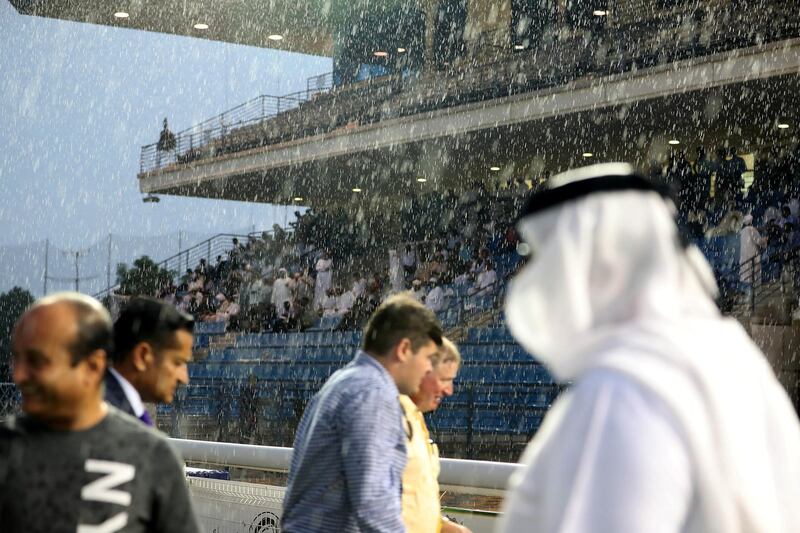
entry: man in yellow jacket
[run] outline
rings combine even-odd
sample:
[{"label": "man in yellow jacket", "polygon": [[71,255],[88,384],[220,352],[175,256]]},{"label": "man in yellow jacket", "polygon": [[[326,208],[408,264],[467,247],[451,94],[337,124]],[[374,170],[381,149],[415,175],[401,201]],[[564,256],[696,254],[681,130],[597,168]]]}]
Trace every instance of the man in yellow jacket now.
[{"label": "man in yellow jacket", "polygon": [[440,470],[438,448],[431,440],[422,413],[436,410],[442,399],[453,394],[453,383],[459,369],[461,358],[458,349],[449,339],[443,338],[441,347],[436,357],[431,360],[433,368],[423,379],[418,392],[412,396],[400,395],[400,401],[404,412],[406,433],[408,437],[407,448],[407,462],[403,476],[402,515],[408,533],[470,533],[468,528],[449,521],[441,515],[438,475]]}]

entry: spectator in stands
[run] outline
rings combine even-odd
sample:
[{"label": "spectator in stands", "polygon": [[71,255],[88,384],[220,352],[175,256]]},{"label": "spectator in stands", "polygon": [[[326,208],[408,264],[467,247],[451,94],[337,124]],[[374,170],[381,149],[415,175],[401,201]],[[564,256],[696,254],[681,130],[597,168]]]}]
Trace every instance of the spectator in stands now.
[{"label": "spectator in stands", "polygon": [[749,214],[743,218],[743,226],[740,232],[740,255],[739,262],[740,282],[751,285],[760,281],[761,277],[761,253],[765,248],[767,243],[766,238],[762,237],[758,231],[753,225],[753,216]]},{"label": "spectator in stands", "polygon": [[254,270],[248,268],[246,271],[246,278],[240,296],[240,307],[243,314],[249,314],[250,309],[256,306],[263,304],[271,295],[267,295],[266,287],[263,279],[259,273]]},{"label": "spectator in stands", "polygon": [[435,313],[437,313],[445,308],[445,299],[444,292],[438,278],[434,277],[429,281],[430,290],[425,297],[425,306]]},{"label": "spectator in stands", "polygon": [[406,244],[401,257],[401,261],[406,280],[408,280],[415,275],[417,267],[417,254],[415,248],[410,244]]},{"label": "spectator in stands", "polygon": [[277,309],[281,310],[284,306],[284,302],[288,302],[291,304],[292,300],[293,280],[289,278],[287,270],[284,268],[279,268],[278,275],[273,284],[271,302]]},{"label": "spectator in stands", "polygon": [[292,309],[292,305],[290,301],[284,301],[281,307],[277,308],[277,319],[273,325],[272,330],[276,332],[284,332],[296,329],[296,325],[294,317],[294,313]]},{"label": "spectator in stands", "polygon": [[401,261],[395,249],[389,249],[389,282],[391,293],[399,293],[404,289],[405,283],[405,273],[401,263]]},{"label": "spectator in stands", "polygon": [[453,280],[453,285],[457,287],[464,287],[468,286],[472,284],[472,278],[471,267],[469,263],[463,264],[462,270]]},{"label": "spectator in stands", "polygon": [[200,531],[184,476],[182,459],[164,436],[146,428],[136,420],[103,402],[103,381],[112,339],[111,317],[99,302],[87,296],[74,293],[62,293],[41,299],[25,312],[14,328],[12,338],[13,378],[22,395],[22,415],[9,417],[0,424],[0,497],[2,501],[1,523],[4,532],[77,531],[130,531],[154,533],[195,533]]},{"label": "spectator in stands", "polygon": [[557,381],[573,383],[569,394],[559,397],[522,459],[525,469],[513,477],[499,531],[516,532],[569,530],[631,532],[658,530],[665,532],[710,531],[729,533],[745,531],[800,532],[800,430],[795,411],[764,357],[737,321],[723,318],[714,303],[716,288],[711,270],[697,249],[680,242],[672,206],[651,183],[623,163],[588,166],[556,177],[554,186],[529,199],[519,226],[522,239],[538,252],[510,285],[505,307],[507,324],[517,341],[546,365]]},{"label": "spectator in stands", "polygon": [[317,261],[315,266],[316,274],[314,301],[315,306],[321,306],[326,295],[331,287],[332,281],[332,274],[333,262],[330,253],[327,249],[323,251],[322,255]]},{"label": "spectator in stands", "polygon": [[336,291],[333,287],[328,289],[324,300],[320,308],[320,312],[321,316],[325,317],[329,317],[336,316],[338,307],[338,299],[336,295]]},{"label": "spectator in stands", "polygon": [[438,449],[431,439],[424,419],[423,414],[437,409],[443,399],[452,395],[461,360],[460,354],[456,346],[448,338],[443,338],[441,348],[432,361],[433,368],[423,378],[418,392],[412,396],[401,395],[400,400],[406,425],[408,460],[403,475],[403,519],[408,533],[428,533],[432,532],[453,533],[469,533],[468,529],[450,521],[441,515],[440,497],[438,479],[440,469]]},{"label": "spectator in stands", "polygon": [[156,165],[159,169],[161,167],[162,153],[174,152],[176,150],[177,144],[175,135],[169,130],[167,118],[164,118],[162,131],[160,133],[159,139],[156,145]]},{"label": "spectator in stands", "polygon": [[198,265],[197,270],[198,270],[200,274],[207,278],[209,277],[209,267],[207,264],[206,259],[202,258],[201,258]]},{"label": "spectator in stands", "polygon": [[480,272],[477,276],[473,290],[473,294],[479,296],[488,295],[494,293],[497,287],[497,273],[494,269],[492,262],[487,260],[484,264],[484,270]]},{"label": "spectator in stands", "polygon": [[314,281],[308,273],[308,269],[304,269],[301,273],[300,271],[294,273],[293,298],[295,302],[299,302],[300,299],[305,298],[312,299],[314,295]]},{"label": "spectator in stands", "polygon": [[784,205],[781,209],[781,217],[778,223],[781,227],[788,223],[794,226],[798,225],[798,217],[792,214],[791,210],[789,205]]},{"label": "spectator in stands", "polygon": [[139,297],[132,299],[122,311],[114,325],[112,362],[105,376],[105,398],[110,404],[152,426],[153,422],[145,408],[144,402],[172,403],[178,384],[188,385],[189,379],[187,365],[192,360],[193,330],[194,321],[191,316],[164,302],[149,298]]},{"label": "spectator in stands", "polygon": [[349,312],[352,308],[355,302],[356,298],[352,290],[344,291],[341,287],[337,287],[337,305],[336,314],[340,316],[344,315]]},{"label": "spectator in stands", "polygon": [[238,238],[234,237],[232,240],[232,247],[228,252],[228,256],[229,260],[233,266],[233,268],[237,268],[241,263],[242,256],[244,251],[244,247],[239,242]]},{"label": "spectator in stands", "polygon": [[356,271],[353,275],[353,285],[351,289],[352,294],[356,298],[363,296],[366,292],[367,284],[367,280],[362,273]]},{"label": "spectator in stands", "polygon": [[237,317],[240,309],[237,303],[223,293],[217,293],[216,300],[220,303],[215,313],[211,316],[210,321],[219,322],[224,322],[228,323]]},{"label": "spectator in stands", "polygon": [[401,481],[406,462],[406,437],[398,394],[415,395],[419,390],[420,384],[441,344],[441,328],[432,312],[405,295],[397,295],[384,302],[371,317],[365,329],[363,347],[351,363],[334,374],[308,404],[297,430],[283,509],[282,530],[286,533],[314,531],[345,531],[404,532],[401,502]]},{"label": "spectator in stands", "polygon": [[297,326],[300,331],[303,331],[313,326],[319,316],[313,309],[310,297],[304,296],[298,300],[298,305],[295,311],[295,318]]},{"label": "spectator in stands", "polygon": [[415,279],[412,281],[410,294],[413,299],[420,303],[424,302],[426,292],[424,287],[422,281],[418,279]]}]

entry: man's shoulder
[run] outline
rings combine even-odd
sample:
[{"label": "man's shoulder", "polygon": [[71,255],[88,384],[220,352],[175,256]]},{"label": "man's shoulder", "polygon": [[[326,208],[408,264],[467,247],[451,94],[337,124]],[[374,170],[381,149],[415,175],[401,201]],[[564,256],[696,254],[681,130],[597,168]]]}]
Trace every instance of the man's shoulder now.
[{"label": "man's shoulder", "polygon": [[[381,374],[380,369],[366,361],[357,359],[335,373],[328,381],[320,392],[324,390],[330,395],[349,400],[357,397],[378,395],[389,389],[385,379]],[[367,354],[362,357],[372,357]]]}]

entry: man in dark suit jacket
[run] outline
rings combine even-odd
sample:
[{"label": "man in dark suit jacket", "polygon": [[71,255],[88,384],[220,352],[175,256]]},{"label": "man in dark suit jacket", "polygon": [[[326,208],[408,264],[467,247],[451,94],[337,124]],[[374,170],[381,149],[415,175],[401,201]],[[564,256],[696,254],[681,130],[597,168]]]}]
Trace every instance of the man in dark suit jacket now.
[{"label": "man in dark suit jacket", "polygon": [[179,383],[189,384],[187,364],[191,361],[193,338],[193,317],[164,302],[150,298],[138,297],[132,299],[121,313],[114,326],[114,346],[112,363],[105,376],[105,400],[112,405],[141,420],[148,425],[154,424],[144,406],[145,402],[171,403]]}]

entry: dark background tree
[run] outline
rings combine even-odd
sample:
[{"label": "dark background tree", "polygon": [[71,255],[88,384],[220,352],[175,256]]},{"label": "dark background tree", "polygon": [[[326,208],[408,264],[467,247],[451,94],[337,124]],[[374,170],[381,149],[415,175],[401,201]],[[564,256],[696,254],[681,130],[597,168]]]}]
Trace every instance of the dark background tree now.
[{"label": "dark background tree", "polygon": [[27,307],[33,303],[34,299],[33,295],[28,291],[19,287],[15,287],[5,293],[0,294],[0,382],[11,382],[11,334],[15,323]]},{"label": "dark background tree", "polygon": [[117,282],[121,288],[117,291],[119,294],[135,296],[157,296],[159,291],[163,288],[168,286],[172,283],[174,276],[172,272],[157,265],[152,259],[147,256],[143,256],[135,260],[132,268],[128,268],[126,264],[121,264],[117,265]]}]

